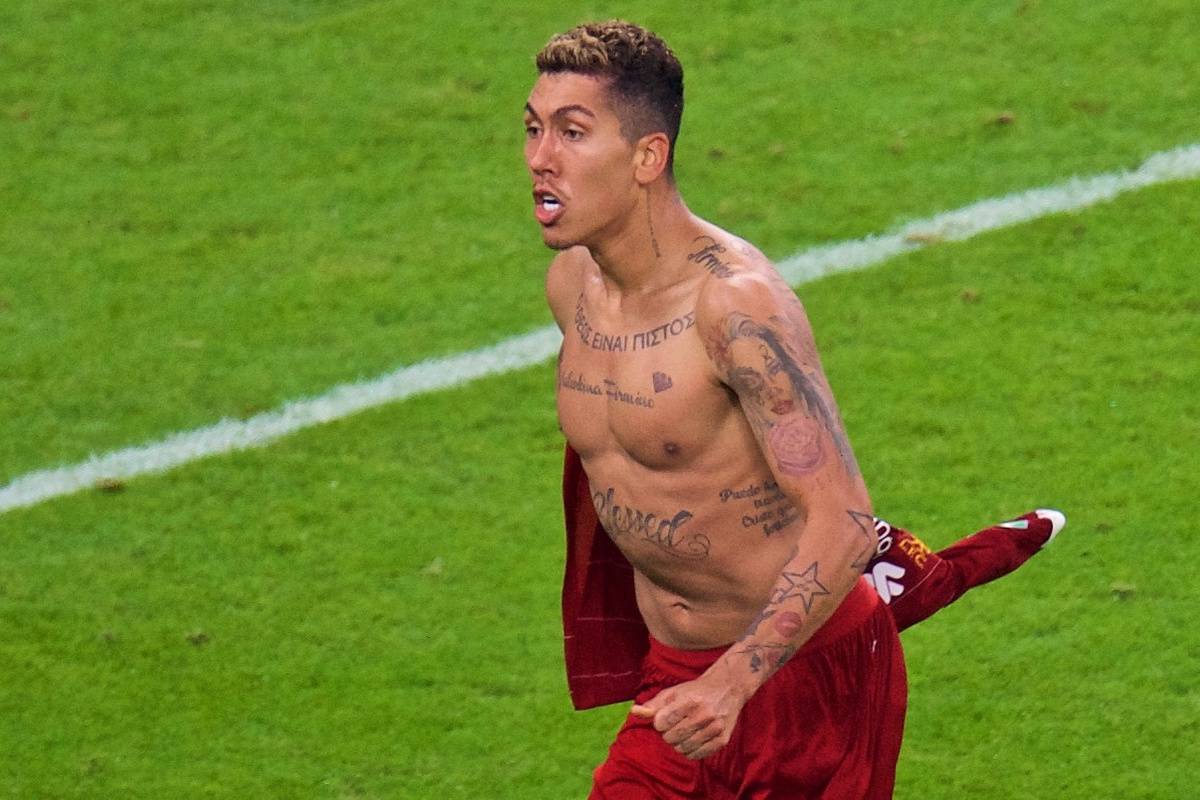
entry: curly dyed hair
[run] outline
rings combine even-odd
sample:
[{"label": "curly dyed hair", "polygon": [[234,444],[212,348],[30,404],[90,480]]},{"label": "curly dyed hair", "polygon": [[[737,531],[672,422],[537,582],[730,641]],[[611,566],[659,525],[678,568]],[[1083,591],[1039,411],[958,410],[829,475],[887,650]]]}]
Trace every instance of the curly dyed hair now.
[{"label": "curly dyed hair", "polygon": [[675,55],[662,39],[646,29],[625,21],[614,20],[606,22],[586,23],[554,36],[537,55],[536,64],[540,74],[567,72],[607,78],[609,95],[621,124],[622,135],[632,142],[650,133],[665,132],[670,142],[666,174],[673,175],[674,153],[683,111],[683,68]]}]

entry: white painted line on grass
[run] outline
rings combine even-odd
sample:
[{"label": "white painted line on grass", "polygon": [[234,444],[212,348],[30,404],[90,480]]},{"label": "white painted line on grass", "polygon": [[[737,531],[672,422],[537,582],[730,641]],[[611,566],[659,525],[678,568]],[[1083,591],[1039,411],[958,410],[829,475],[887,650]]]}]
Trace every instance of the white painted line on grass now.
[{"label": "white painted line on grass", "polygon": [[[76,464],[28,473],[0,488],[0,514],[94,486],[101,481],[121,480],[162,471],[209,456],[260,446],[302,429],[340,419],[367,409],[540,363],[556,354],[562,337],[552,325],[483,348],[402,367],[375,379],[339,385],[321,395],[294,401],[244,420],[224,420],[207,427],[173,434],[159,441],[107,453]],[[956,241],[1051,214],[1081,209],[1130,191],[1165,182],[1200,178],[1200,143],[1154,154],[1136,170],[1098,175],[982,201],[909,224],[892,233],[812,248],[787,258],[778,265],[785,278],[794,285],[834,273],[860,269],[940,241]]]},{"label": "white painted line on grass", "polygon": [[562,338],[556,326],[551,325],[486,347],[443,358],[429,359],[373,379],[340,385],[319,396],[289,402],[274,411],[260,413],[245,420],[224,420],[203,428],[173,434],[160,441],[110,452],[77,464],[27,473],[0,489],[0,513],[92,487],[102,481],[125,479],[148,473],[159,472],[209,456],[265,445],[290,433],[350,416],[360,411],[440,389],[456,386],[487,375],[512,371],[543,361],[557,353]]},{"label": "white painted line on grass", "polygon": [[926,219],[913,222],[892,233],[812,248],[784,260],[778,266],[781,273],[793,285],[834,273],[864,268],[904,253],[921,249],[936,242],[965,240],[979,234],[1029,221],[1052,214],[1077,210],[1111,199],[1123,193],[1166,182],[1200,178],[1200,143],[1153,154],[1134,171],[1107,173],[1085,178],[1076,177],[1059,184],[985,200]]}]

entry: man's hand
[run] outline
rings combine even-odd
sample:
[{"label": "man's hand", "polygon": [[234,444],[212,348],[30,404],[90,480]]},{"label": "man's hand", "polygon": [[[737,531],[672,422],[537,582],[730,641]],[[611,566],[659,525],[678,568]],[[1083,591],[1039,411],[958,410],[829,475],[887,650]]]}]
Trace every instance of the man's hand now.
[{"label": "man's hand", "polygon": [[699,678],[664,690],[644,704],[634,705],[630,712],[645,719],[653,718],[654,728],[663,735],[664,740],[680,753],[692,760],[702,759],[718,751],[729,742],[740,711],[747,699],[732,686],[711,677],[709,672]]}]

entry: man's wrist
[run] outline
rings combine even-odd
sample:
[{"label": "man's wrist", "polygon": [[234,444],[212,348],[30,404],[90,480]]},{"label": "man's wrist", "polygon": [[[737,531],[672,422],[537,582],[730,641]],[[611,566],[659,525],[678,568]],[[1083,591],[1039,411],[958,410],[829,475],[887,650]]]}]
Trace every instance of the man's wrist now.
[{"label": "man's wrist", "polygon": [[759,647],[754,645],[747,646],[747,642],[738,642],[731,646],[711,670],[715,675],[742,703],[746,703],[762,685],[774,670],[766,671],[763,667],[761,655],[756,661],[754,648]]}]

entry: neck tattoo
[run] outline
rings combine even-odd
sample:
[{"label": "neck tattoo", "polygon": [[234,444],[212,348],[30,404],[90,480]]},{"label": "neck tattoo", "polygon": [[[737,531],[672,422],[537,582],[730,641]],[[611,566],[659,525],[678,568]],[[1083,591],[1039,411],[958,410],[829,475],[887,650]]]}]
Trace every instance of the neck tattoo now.
[{"label": "neck tattoo", "polygon": [[662,254],[656,238],[653,222],[649,194],[647,189],[646,196],[647,218],[649,229],[652,247],[654,251],[656,258],[661,258]]}]

